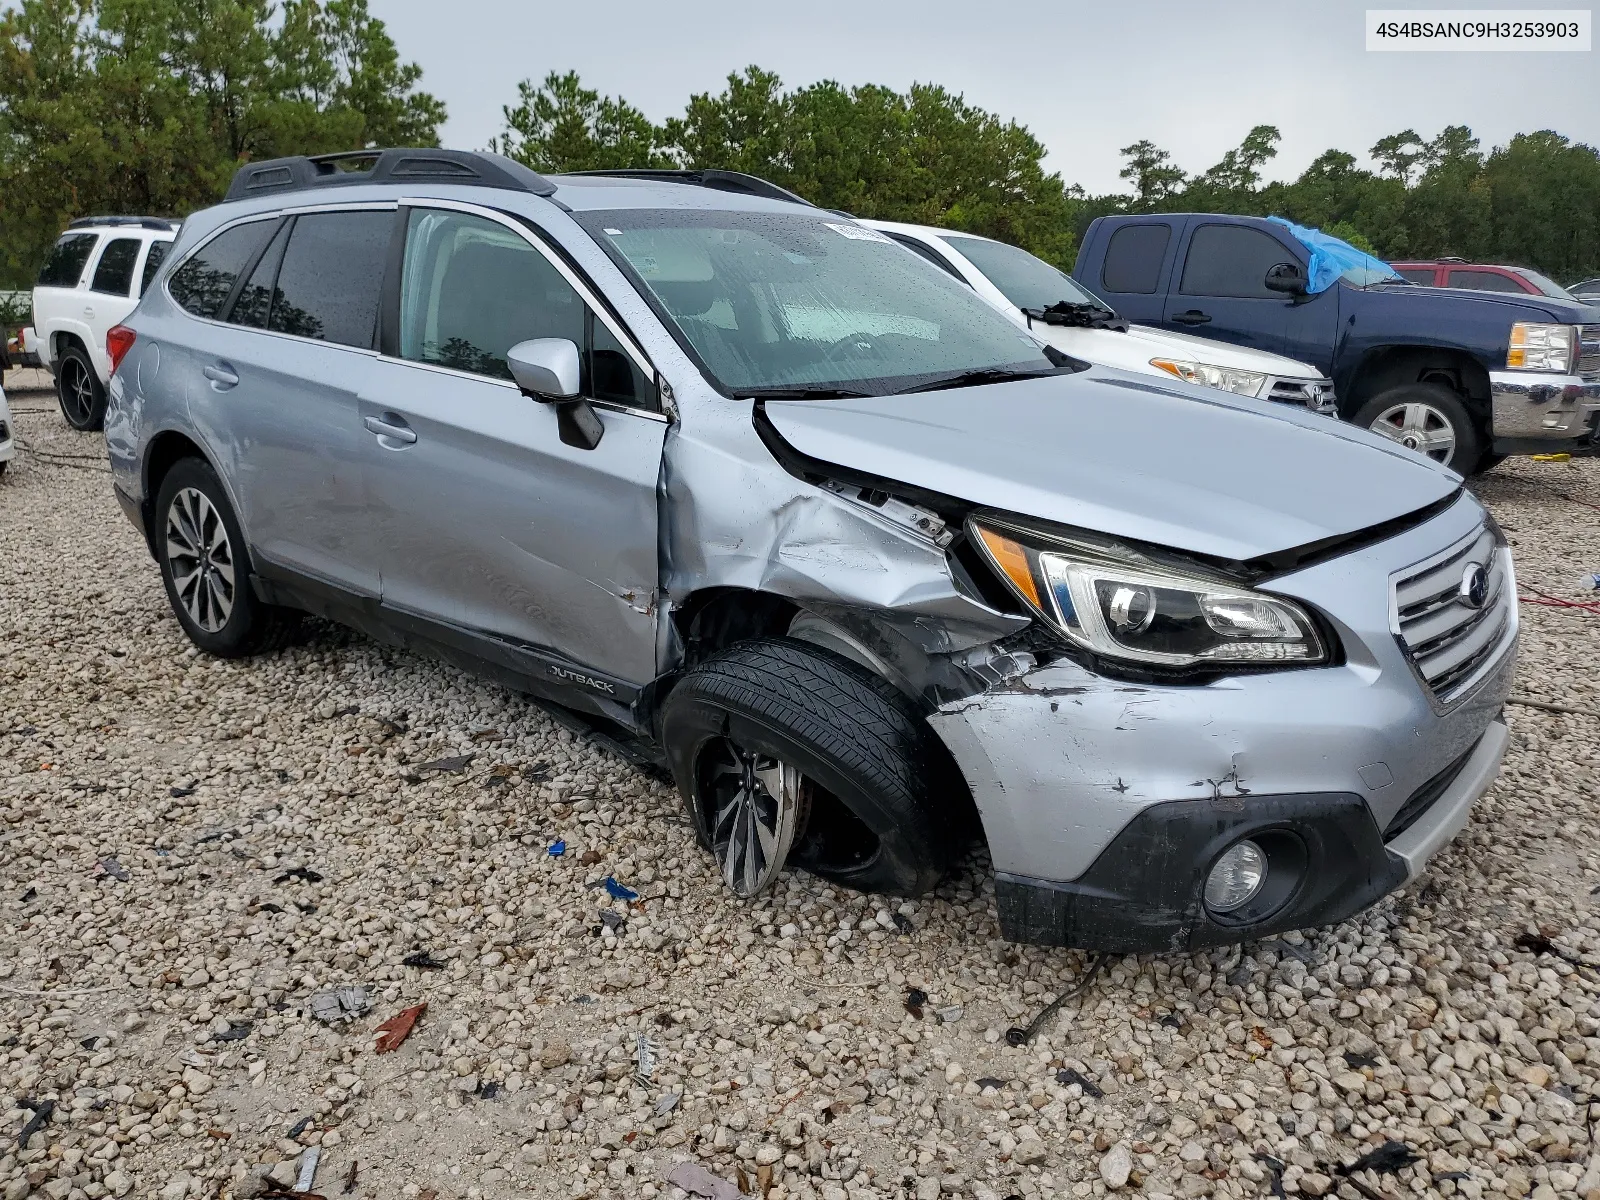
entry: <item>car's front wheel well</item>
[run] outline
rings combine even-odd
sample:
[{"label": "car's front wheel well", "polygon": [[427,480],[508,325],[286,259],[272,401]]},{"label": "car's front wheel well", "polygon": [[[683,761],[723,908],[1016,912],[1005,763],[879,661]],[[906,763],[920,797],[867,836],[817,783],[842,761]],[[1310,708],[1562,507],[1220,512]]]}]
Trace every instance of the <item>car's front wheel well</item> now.
[{"label": "car's front wheel well", "polygon": [[1427,346],[1387,346],[1369,352],[1354,372],[1349,383],[1339,391],[1340,414],[1347,421],[1372,398],[1395,388],[1418,383],[1433,383],[1448,387],[1462,398],[1471,412],[1487,431],[1490,412],[1490,386],[1488,372],[1475,358],[1461,351]]},{"label": "car's front wheel well", "polygon": [[672,615],[682,649],[682,669],[688,669],[737,643],[761,637],[780,636],[786,632],[798,609],[795,602],[773,594],[741,588],[713,587],[694,593]]}]

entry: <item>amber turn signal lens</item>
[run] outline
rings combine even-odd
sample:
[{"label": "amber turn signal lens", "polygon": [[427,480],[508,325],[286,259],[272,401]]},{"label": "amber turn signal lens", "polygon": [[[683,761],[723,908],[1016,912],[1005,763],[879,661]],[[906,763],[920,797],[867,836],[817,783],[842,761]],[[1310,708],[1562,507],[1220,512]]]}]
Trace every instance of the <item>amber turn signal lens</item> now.
[{"label": "amber turn signal lens", "polygon": [[982,526],[974,525],[977,534],[995,563],[1021,595],[1037,608],[1044,609],[1025,550],[1020,544],[992,530]]}]

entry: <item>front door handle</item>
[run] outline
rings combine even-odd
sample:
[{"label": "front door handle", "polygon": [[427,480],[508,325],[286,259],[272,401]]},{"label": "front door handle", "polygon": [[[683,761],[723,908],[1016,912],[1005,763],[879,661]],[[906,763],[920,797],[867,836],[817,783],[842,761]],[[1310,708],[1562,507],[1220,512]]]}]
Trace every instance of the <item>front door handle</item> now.
[{"label": "front door handle", "polygon": [[1174,315],[1170,319],[1175,323],[1186,325],[1196,325],[1208,323],[1213,319],[1209,314],[1195,309],[1191,309]]},{"label": "front door handle", "polygon": [[417,434],[396,413],[386,413],[381,416],[368,416],[363,419],[365,428],[382,439],[387,439],[407,445],[417,443]]},{"label": "front door handle", "polygon": [[231,367],[225,364],[211,364],[204,367],[202,372],[205,378],[211,381],[216,390],[227,390],[237,385],[240,381],[239,377]]}]

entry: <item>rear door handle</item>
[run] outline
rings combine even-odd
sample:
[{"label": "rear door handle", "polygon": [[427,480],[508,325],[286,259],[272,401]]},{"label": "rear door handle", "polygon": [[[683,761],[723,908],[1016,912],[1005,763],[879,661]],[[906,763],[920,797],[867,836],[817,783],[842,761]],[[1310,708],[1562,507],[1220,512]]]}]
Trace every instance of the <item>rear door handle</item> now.
[{"label": "rear door handle", "polygon": [[386,413],[381,416],[368,416],[363,419],[365,428],[380,438],[384,438],[408,445],[416,443],[418,435],[396,413]]},{"label": "rear door handle", "polygon": [[1172,315],[1171,320],[1175,323],[1186,325],[1196,325],[1208,323],[1212,320],[1210,315],[1199,310],[1192,309]]},{"label": "rear door handle", "polygon": [[211,364],[204,367],[202,372],[205,378],[211,381],[216,390],[227,390],[237,385],[240,381],[239,377],[230,366],[223,364]]}]

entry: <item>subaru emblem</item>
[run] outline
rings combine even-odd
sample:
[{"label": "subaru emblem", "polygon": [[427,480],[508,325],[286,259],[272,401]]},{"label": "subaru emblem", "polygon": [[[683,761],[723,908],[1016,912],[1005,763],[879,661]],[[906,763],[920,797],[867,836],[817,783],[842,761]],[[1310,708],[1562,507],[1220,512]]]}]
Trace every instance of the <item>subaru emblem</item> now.
[{"label": "subaru emblem", "polygon": [[1470,563],[1465,567],[1459,588],[1457,599],[1463,605],[1472,609],[1483,609],[1488,597],[1489,581],[1488,572],[1484,565],[1479,563]]}]

